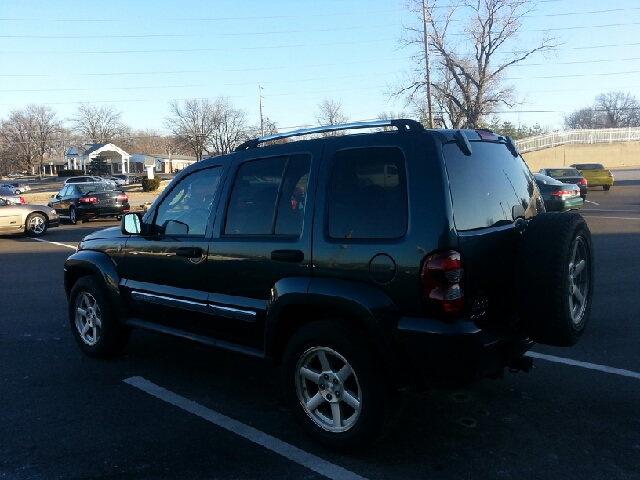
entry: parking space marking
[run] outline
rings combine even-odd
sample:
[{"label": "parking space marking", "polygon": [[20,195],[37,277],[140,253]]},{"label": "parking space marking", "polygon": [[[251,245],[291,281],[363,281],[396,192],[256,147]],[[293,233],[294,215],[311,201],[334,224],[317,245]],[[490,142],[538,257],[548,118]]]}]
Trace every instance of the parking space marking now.
[{"label": "parking space marking", "polygon": [[33,240],[40,241],[40,242],[52,244],[69,248],[76,250],[77,247],[76,246],[72,246],[57,242],[48,241],[43,239],[35,238],[31,239]]},{"label": "parking space marking", "polygon": [[546,360],[552,362],[581,367],[586,369],[595,370],[603,372],[632,378],[640,380],[640,373],[606,366],[587,362],[583,362],[561,357],[552,356],[529,351],[525,355],[534,358]]},{"label": "parking space marking", "polygon": [[247,425],[210,409],[155,384],[142,377],[136,376],[122,380],[126,383],[168,403],[200,417],[214,424],[268,449],[296,463],[332,480],[366,480],[365,478],[341,467],[331,463]]},{"label": "parking space marking", "polygon": [[590,200],[586,200],[585,198],[584,202],[586,203],[590,203],[596,205],[601,205],[598,203],[594,202]]},{"label": "parking space marking", "polygon": [[607,216],[589,215],[585,215],[585,218],[591,218],[610,219],[615,219],[636,220],[640,220],[640,217],[619,217]]}]

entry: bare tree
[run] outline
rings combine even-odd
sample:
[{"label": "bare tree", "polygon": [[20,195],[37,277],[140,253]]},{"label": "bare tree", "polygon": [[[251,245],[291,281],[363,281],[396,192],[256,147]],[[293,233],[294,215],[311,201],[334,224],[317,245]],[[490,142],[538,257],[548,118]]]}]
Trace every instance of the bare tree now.
[{"label": "bare tree", "polygon": [[603,128],[603,125],[601,115],[592,108],[590,107],[586,107],[575,111],[564,117],[564,122],[565,128],[572,129],[588,129]]},{"label": "bare tree", "polygon": [[[328,99],[324,99],[318,106],[318,111],[315,115],[316,121],[322,126],[343,124],[348,122],[349,118],[342,112],[342,106],[341,102]],[[335,136],[344,134],[344,132],[335,131],[337,132],[328,132],[322,135],[327,136]]]},{"label": "bare tree", "polygon": [[178,138],[180,142],[185,144],[194,155],[199,162],[203,157],[203,153],[208,153],[206,146],[214,130],[215,114],[215,108],[209,99],[189,99],[181,103],[175,100],[170,102],[170,112],[169,116],[165,118],[165,126]]},{"label": "bare tree", "polygon": [[512,107],[517,104],[513,88],[504,84],[504,74],[508,68],[524,60],[534,53],[550,51],[557,46],[557,38],[545,35],[536,46],[524,48],[516,42],[523,19],[533,8],[535,0],[449,0],[445,2],[437,0],[429,0],[429,7],[425,9],[423,0],[410,0],[409,8],[416,12],[421,22],[419,27],[405,26],[405,34],[401,41],[402,46],[419,46],[421,51],[413,57],[414,69],[406,74],[399,87],[392,89],[391,96],[404,97],[408,104],[420,105],[426,89],[423,20],[429,26],[429,51],[436,54],[431,79],[434,101],[441,126],[453,128],[474,128],[481,125],[484,117],[496,112],[500,107]]},{"label": "bare tree", "polygon": [[572,112],[564,118],[565,128],[578,129],[619,128],[635,127],[640,126],[640,102],[631,93],[619,91],[604,93],[596,96],[593,106],[579,109]]},{"label": "bare tree", "polygon": [[165,124],[180,142],[187,145],[198,161],[202,159],[204,154],[224,154],[229,153],[246,138],[246,115],[244,111],[233,108],[229,100],[224,97],[220,97],[214,101],[207,99],[197,99],[185,100],[182,104],[177,101],[170,102],[170,114],[165,120]]},{"label": "bare tree", "polygon": [[121,119],[122,113],[116,110],[114,106],[107,106],[97,107],[84,103],[80,103],[76,115],[70,118],[72,129],[75,132],[86,141],[90,141],[97,144],[109,143],[115,138],[126,134],[128,129],[123,123]]},{"label": "bare tree", "polygon": [[33,140],[36,146],[37,152],[37,158],[40,162],[39,175],[43,176],[45,156],[51,158],[53,152],[56,144],[59,140],[63,130],[61,121],[57,117],[57,113],[50,107],[44,106],[31,105],[27,107],[28,115],[33,117],[35,129],[33,133]]},{"label": "bare tree", "polygon": [[640,102],[630,93],[625,93],[621,91],[614,91],[598,95],[595,99],[595,108],[601,115],[604,128],[618,128],[635,127],[640,126]]},{"label": "bare tree", "polygon": [[26,109],[12,111],[7,120],[2,122],[0,129],[0,136],[2,140],[4,153],[14,157],[19,170],[25,170],[31,168],[36,162],[40,164],[40,174],[42,174],[45,157],[50,157],[62,133],[62,126],[54,110],[47,106],[29,105]]},{"label": "bare tree", "polygon": [[246,113],[242,110],[233,108],[229,100],[224,97],[220,97],[214,102],[215,110],[214,132],[209,139],[209,153],[216,154],[224,154],[232,152],[247,136],[247,132]]}]

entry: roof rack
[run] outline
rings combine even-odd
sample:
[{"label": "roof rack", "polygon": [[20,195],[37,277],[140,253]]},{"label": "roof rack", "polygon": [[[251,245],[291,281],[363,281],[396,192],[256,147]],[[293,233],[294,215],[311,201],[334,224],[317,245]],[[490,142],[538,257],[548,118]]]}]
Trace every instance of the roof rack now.
[{"label": "roof rack", "polygon": [[335,131],[355,129],[376,128],[392,126],[397,128],[400,131],[424,131],[424,126],[415,120],[405,119],[394,119],[390,120],[383,120],[342,124],[322,126],[292,131],[290,132],[280,133],[246,141],[237,147],[234,151],[239,151],[246,150],[257,147],[261,143],[297,136],[322,133]]}]

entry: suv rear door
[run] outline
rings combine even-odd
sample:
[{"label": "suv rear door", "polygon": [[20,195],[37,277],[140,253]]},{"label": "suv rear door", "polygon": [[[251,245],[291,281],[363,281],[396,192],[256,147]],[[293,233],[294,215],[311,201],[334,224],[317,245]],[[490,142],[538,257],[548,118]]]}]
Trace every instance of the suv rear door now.
[{"label": "suv rear door", "polygon": [[225,190],[209,251],[208,279],[210,291],[209,301],[211,310],[220,316],[215,323],[217,337],[235,343],[240,343],[261,350],[264,343],[264,323],[268,300],[284,293],[280,281],[284,279],[290,289],[305,296],[312,268],[311,251],[313,208],[312,198],[315,187],[322,142],[302,142],[269,147],[266,155],[259,155],[261,149],[251,149],[236,153],[233,166],[225,183]]},{"label": "suv rear door", "polygon": [[494,135],[495,141],[470,139],[472,155],[465,155],[456,141],[443,145],[443,153],[448,173],[453,209],[453,217],[459,240],[459,249],[464,261],[465,275],[465,295],[472,314],[480,325],[503,323],[516,313],[515,275],[517,268],[517,254],[521,238],[521,229],[525,226],[524,219],[532,217],[544,209],[534,178],[521,157],[512,155],[504,142]]}]

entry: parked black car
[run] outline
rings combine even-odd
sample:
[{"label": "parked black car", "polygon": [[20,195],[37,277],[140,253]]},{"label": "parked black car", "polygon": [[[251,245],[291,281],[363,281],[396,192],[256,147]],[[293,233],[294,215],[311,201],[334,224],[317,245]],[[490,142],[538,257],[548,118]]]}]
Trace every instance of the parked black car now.
[{"label": "parked black car", "polygon": [[577,169],[569,167],[554,167],[550,168],[546,168],[540,169],[538,173],[551,177],[564,183],[577,185],[580,189],[580,195],[583,200],[586,198],[588,187],[588,181],[584,177]]},{"label": "parked black car", "polygon": [[[329,447],[348,452],[384,438],[398,416],[401,389],[413,387],[458,387],[480,378],[500,378],[504,371],[530,370],[531,358],[522,355],[537,342],[566,347],[578,342],[589,317],[593,287],[593,254],[590,231],[578,213],[547,213],[534,178],[511,140],[484,130],[427,130],[413,120],[391,120],[307,129],[248,141],[229,154],[202,160],[178,173],[146,213],[125,214],[120,225],[86,236],[63,266],[71,330],[79,347],[90,357],[111,357],[125,348],[134,327],[186,337],[205,344],[268,359],[280,364],[285,397],[296,419],[313,438]],[[317,134],[351,129],[384,129],[388,131],[318,138]],[[315,134],[316,138],[268,145],[270,141]]]},{"label": "parked black car", "polygon": [[571,184],[567,184],[548,176],[537,173],[534,176],[538,187],[543,198],[546,211],[561,211],[576,210],[582,207],[584,201],[580,195],[580,189],[577,185]]},{"label": "parked black car", "polygon": [[101,217],[115,217],[119,219],[122,215],[130,211],[130,206],[127,194],[110,184],[102,182],[94,183],[73,183],[65,185],[58,194],[53,195],[48,205],[56,210],[61,218],[69,219],[72,224]]}]

